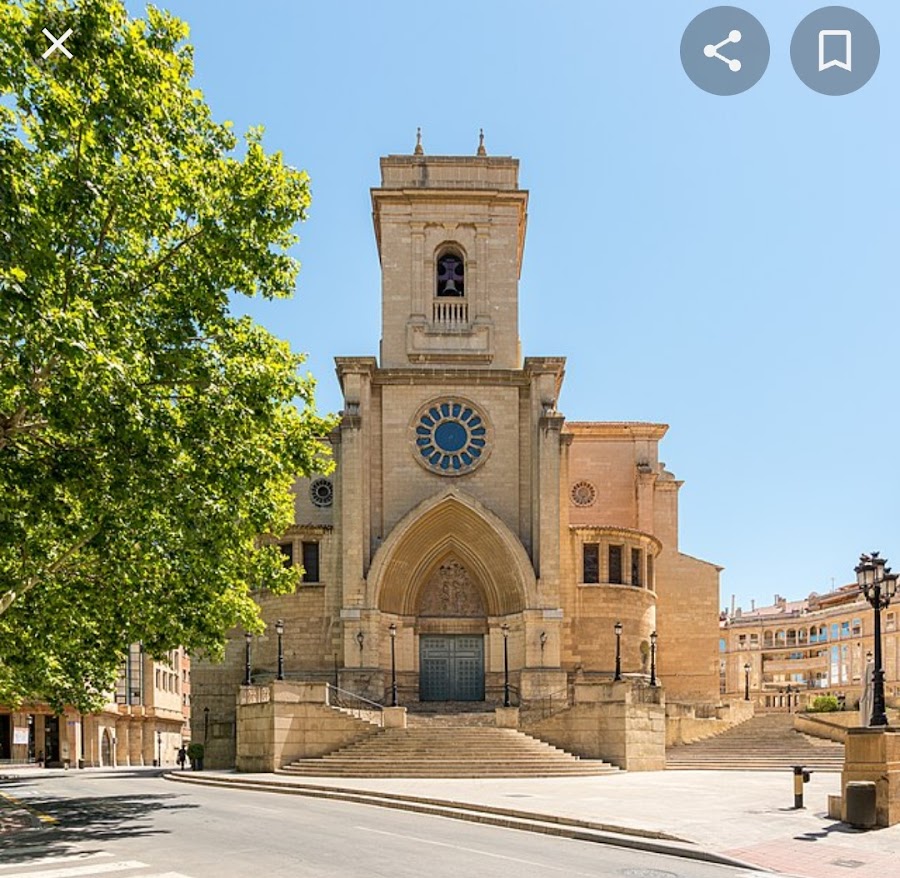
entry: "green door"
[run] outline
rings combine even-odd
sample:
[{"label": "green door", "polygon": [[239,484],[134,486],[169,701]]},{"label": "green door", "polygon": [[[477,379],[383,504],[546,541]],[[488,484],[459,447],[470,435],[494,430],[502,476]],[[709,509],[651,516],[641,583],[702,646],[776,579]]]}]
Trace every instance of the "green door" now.
[{"label": "green door", "polygon": [[420,701],[484,701],[484,638],[480,636],[458,635],[422,635],[420,639]]}]

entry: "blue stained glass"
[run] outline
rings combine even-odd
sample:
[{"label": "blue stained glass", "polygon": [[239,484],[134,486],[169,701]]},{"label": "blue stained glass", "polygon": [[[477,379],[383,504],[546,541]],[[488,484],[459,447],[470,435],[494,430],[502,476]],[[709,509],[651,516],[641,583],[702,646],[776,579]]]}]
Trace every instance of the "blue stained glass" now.
[{"label": "blue stained glass", "polygon": [[446,470],[449,465],[449,459],[448,455],[443,455],[440,464],[441,468]]},{"label": "blue stained glass", "polygon": [[422,448],[420,452],[422,456],[427,458],[430,455],[435,451],[434,447],[430,444]]},{"label": "blue stained glass", "polygon": [[485,439],[477,437],[473,437],[470,441],[472,446],[478,446],[483,447],[485,444]]},{"label": "blue stained glass", "polygon": [[420,420],[422,424],[424,424],[431,428],[434,424],[434,421],[426,415],[423,415]]},{"label": "blue stained glass", "polygon": [[469,428],[473,428],[481,424],[482,422],[481,418],[477,417],[470,418],[469,424]]},{"label": "blue stained glass", "polygon": [[473,447],[469,447],[468,452],[476,458],[480,457],[481,453],[480,449]]},{"label": "blue stained glass", "polygon": [[440,405],[440,409],[444,417],[450,417],[450,407],[448,403],[444,403]]},{"label": "blue stained glass", "polygon": [[467,466],[472,464],[473,460],[471,456],[466,452],[462,452],[460,456],[463,463]]},{"label": "blue stained glass", "polygon": [[452,407],[452,413],[453,417],[459,417],[462,407],[459,403],[454,403]]},{"label": "blue stained glass", "polygon": [[441,458],[441,454],[439,452],[435,452],[430,458],[429,461],[432,465],[437,465]]},{"label": "blue stained glass", "polygon": [[460,468],[460,457],[457,455],[452,455],[452,464],[454,469],[459,470]]},{"label": "blue stained glass", "polygon": [[486,431],[485,427],[478,427],[470,431],[473,436],[481,436],[485,435]]},{"label": "blue stained glass", "polygon": [[471,408],[465,408],[461,416],[461,420],[468,420],[472,416],[473,412]]},{"label": "blue stained glass", "polygon": [[467,433],[464,427],[459,423],[455,421],[445,421],[437,427],[434,433],[434,443],[441,449],[447,452],[456,452],[465,447],[467,440]]},{"label": "blue stained glass", "polygon": [[418,426],[416,429],[417,434],[424,435],[430,435],[431,430],[426,427],[422,426]]},{"label": "blue stained glass", "polygon": [[430,437],[421,437],[416,440],[417,444],[421,447],[426,446],[431,444],[431,440]]},{"label": "blue stained glass", "polygon": [[429,413],[435,421],[440,421],[441,417],[440,413],[437,408],[430,408]]}]

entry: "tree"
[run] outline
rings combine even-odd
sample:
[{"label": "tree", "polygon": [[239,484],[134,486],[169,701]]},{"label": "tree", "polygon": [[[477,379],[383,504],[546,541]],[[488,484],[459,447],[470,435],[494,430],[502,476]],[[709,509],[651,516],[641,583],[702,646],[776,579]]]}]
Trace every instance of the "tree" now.
[{"label": "tree", "polygon": [[[144,20],[130,20],[120,0],[21,0],[0,9],[0,393],[0,703],[33,696],[90,709],[105,699],[127,644],[139,641],[156,657],[179,645],[220,655],[226,629],[238,623],[255,630],[261,626],[252,594],[255,589],[289,590],[298,572],[285,568],[276,549],[262,545],[257,535],[280,532],[292,522],[294,477],[323,469],[328,421],[314,414],[312,378],[298,373],[302,358],[249,319],[231,315],[230,296],[286,297],[293,291],[298,265],[287,252],[309,204],[308,177],[263,150],[260,130],[250,130],[241,151],[228,123],[215,123],[201,93],[192,87],[193,63],[184,22],[150,7]],[[45,59],[44,26],[58,37],[71,26],[70,59],[58,50]]]}]

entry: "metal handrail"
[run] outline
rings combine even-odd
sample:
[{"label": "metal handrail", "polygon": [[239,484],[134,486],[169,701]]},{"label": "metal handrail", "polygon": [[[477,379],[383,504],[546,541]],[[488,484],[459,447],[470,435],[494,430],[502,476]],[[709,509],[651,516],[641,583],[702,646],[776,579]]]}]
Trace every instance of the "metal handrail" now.
[{"label": "metal handrail", "polygon": [[532,701],[531,706],[536,710],[540,712],[541,718],[546,718],[554,713],[554,699],[558,704],[563,703],[567,708],[569,705],[569,687],[568,685]]},{"label": "metal handrail", "polygon": [[[326,683],[327,690],[329,695],[329,705],[353,712],[358,718],[362,718],[362,713],[377,713],[379,724],[383,725],[383,705],[352,692],[340,688],[330,683]],[[354,702],[352,706],[340,703],[344,698]],[[335,693],[336,698],[332,699],[330,693]]]}]

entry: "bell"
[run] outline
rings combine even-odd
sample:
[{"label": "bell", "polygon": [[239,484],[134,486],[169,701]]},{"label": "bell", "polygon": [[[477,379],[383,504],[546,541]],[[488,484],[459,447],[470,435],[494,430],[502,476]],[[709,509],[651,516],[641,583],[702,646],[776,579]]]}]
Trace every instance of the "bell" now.
[{"label": "bell", "polygon": [[445,282],[444,287],[443,285],[442,295],[447,296],[459,296],[460,293],[455,284],[454,280],[451,278]]}]

